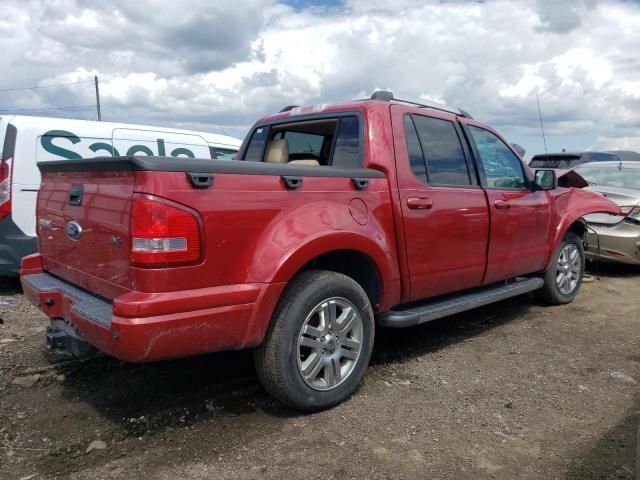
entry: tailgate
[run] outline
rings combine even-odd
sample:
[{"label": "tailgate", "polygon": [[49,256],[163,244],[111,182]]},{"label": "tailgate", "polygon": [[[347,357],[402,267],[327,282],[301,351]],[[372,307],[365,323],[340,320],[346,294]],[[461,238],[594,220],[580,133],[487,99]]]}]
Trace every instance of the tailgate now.
[{"label": "tailgate", "polygon": [[65,171],[47,171],[43,169],[42,182],[37,205],[37,226],[39,249],[45,270],[103,297],[111,299],[133,288],[129,254],[130,237],[129,232],[131,201],[134,188],[134,171],[87,171],[83,172]]}]

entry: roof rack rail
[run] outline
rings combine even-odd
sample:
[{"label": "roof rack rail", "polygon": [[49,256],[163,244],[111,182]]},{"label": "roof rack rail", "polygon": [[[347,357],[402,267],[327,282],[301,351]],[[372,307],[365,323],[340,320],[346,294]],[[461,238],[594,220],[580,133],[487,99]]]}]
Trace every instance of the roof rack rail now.
[{"label": "roof rack rail", "polygon": [[284,107],[278,112],[281,113],[285,112],[290,111],[295,108],[300,107],[297,105],[289,105]]},{"label": "roof rack rail", "polygon": [[393,92],[380,90],[381,91],[375,91],[371,96],[371,100],[376,100],[389,102],[393,101],[395,102],[408,104],[454,114],[471,119],[474,118],[466,111],[458,108],[446,106],[447,105],[433,104],[425,103],[411,100],[399,99],[394,97]]}]

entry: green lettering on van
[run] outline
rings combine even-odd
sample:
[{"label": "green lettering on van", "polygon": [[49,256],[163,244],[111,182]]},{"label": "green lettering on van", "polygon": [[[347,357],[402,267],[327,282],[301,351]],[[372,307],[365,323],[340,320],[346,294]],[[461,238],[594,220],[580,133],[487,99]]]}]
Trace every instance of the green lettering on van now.
[{"label": "green lettering on van", "polygon": [[179,155],[184,155],[191,158],[195,158],[195,154],[192,151],[185,148],[176,148],[171,152],[171,156],[176,157],[181,156]]},{"label": "green lettering on van", "polygon": [[158,153],[159,156],[166,156],[165,143],[163,139],[157,139]]},{"label": "green lettering on van", "polygon": [[73,144],[80,143],[81,139],[72,133],[64,130],[50,130],[41,136],[41,144],[45,151],[63,158],[70,159],[81,159],[82,157],[77,153],[53,144],[53,140],[56,138],[65,138]]},{"label": "green lettering on van", "polygon": [[135,145],[131,147],[130,147],[127,152],[126,156],[132,156],[139,152],[141,152],[149,156],[154,156],[154,154],[151,149],[143,145]]},{"label": "green lettering on van", "polygon": [[89,145],[89,149],[96,153],[101,150],[108,152],[108,154],[115,157],[116,156],[120,156],[118,150],[114,147],[106,143],[98,142],[96,143]]}]

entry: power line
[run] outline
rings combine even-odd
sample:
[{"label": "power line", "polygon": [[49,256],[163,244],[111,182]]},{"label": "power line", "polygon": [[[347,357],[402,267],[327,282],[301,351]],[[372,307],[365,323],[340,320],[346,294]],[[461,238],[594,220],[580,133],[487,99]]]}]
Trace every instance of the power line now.
[{"label": "power line", "polygon": [[53,110],[76,110],[91,109],[95,109],[95,105],[79,105],[77,106],[68,106],[46,107],[21,108],[5,109],[0,109],[0,112],[8,113],[16,111],[30,111]]},{"label": "power line", "polygon": [[23,91],[26,90],[33,90],[64,86],[82,84],[89,83],[93,83],[95,80],[88,80],[86,81],[71,82],[65,83],[55,84],[40,86],[24,87],[18,88],[0,89],[0,92]]}]

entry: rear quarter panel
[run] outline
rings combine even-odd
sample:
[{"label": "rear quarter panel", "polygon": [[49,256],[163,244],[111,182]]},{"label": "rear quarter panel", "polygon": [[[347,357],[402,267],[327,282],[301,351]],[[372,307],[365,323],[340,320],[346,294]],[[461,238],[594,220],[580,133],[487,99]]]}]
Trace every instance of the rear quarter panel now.
[{"label": "rear quarter panel", "polygon": [[352,249],[367,254],[377,265],[383,284],[383,304],[393,303],[398,276],[390,196],[386,178],[370,178],[368,190],[357,191],[348,177],[305,177],[301,189],[287,191],[278,175],[214,174],[214,187],[201,190],[193,189],[188,183],[184,174],[164,172],[138,172],[136,176],[136,192],[151,193],[194,208],[200,212],[204,231],[204,257],[201,263],[191,266],[166,269],[135,269],[135,289],[144,292],[156,292],[246,283],[279,283],[289,281],[301,267],[320,254],[341,249]]}]

